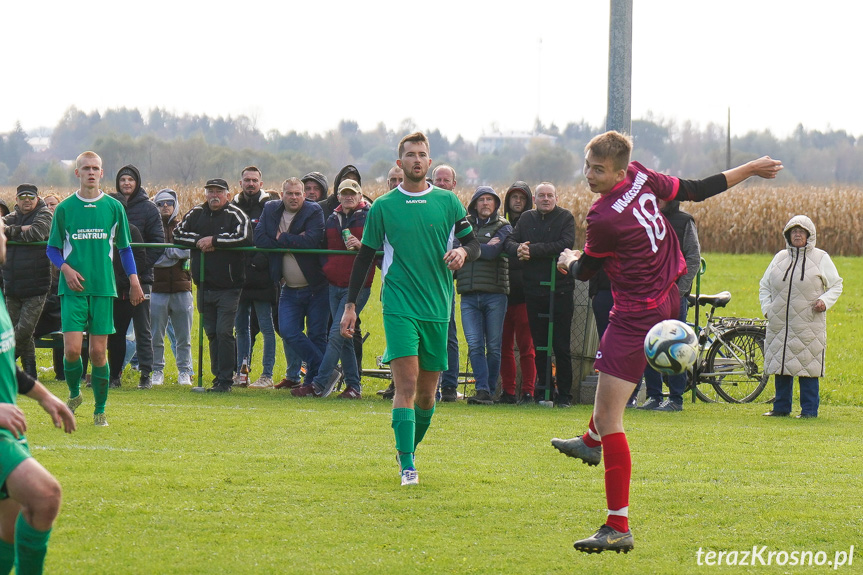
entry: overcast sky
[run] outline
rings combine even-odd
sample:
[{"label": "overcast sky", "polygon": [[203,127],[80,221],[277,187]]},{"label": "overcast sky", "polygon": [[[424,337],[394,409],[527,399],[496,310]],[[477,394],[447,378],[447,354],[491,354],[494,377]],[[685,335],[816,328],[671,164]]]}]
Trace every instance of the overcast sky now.
[{"label": "overcast sky", "polygon": [[[493,131],[530,131],[537,116],[546,124],[586,121],[595,126],[604,125],[607,96],[609,5],[607,0],[531,0],[512,4],[469,0],[425,2],[235,1],[188,2],[181,0],[63,2],[52,0],[4,2],[0,51],[3,63],[0,108],[0,132],[10,131],[18,119],[26,130],[55,125],[71,105],[88,112],[126,106],[143,112],[158,106],[177,114],[248,115],[261,130],[326,132],[343,119],[354,119],[364,131],[382,122],[394,129],[408,118],[420,129],[438,128],[451,139],[460,134],[470,140]],[[784,138],[801,122],[807,129],[840,129],[863,136],[859,75],[861,2],[830,0],[815,3],[796,0],[731,0],[708,2],[689,0],[634,0],[632,116],[689,120],[703,128],[709,122],[725,125],[727,108],[731,107],[733,135],[767,129]]]}]

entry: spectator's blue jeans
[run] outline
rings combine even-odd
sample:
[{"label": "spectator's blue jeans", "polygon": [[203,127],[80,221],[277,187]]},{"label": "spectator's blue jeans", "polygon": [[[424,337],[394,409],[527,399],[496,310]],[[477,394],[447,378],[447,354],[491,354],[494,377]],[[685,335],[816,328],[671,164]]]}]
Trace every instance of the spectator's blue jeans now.
[{"label": "spectator's blue jeans", "polygon": [[282,341],[287,365],[285,376],[288,380],[295,382],[299,382],[301,378],[302,359],[298,354],[294,352],[286,338],[280,336]]},{"label": "spectator's blue jeans", "polygon": [[[305,383],[311,384],[318,371],[326,348],[327,324],[329,317],[328,292],[328,283],[316,287],[294,288],[282,287],[279,302],[279,321],[280,335],[286,339],[291,349],[306,362],[307,368]],[[307,334],[303,331],[305,326]]]},{"label": "spectator's blue jeans", "polygon": [[461,318],[472,369],[475,377],[477,390],[495,391],[500,371],[503,325],[507,307],[507,294],[472,292],[461,294]]},{"label": "spectator's blue jeans", "polygon": [[272,378],[275,361],[275,334],[272,315],[272,305],[269,301],[259,300],[240,300],[235,323],[237,342],[237,372],[239,373],[244,358],[249,358],[251,368],[251,342],[250,327],[251,311],[253,306],[264,342],[263,351],[262,376]]},{"label": "spectator's blue jeans", "polygon": [[172,343],[172,349],[177,364],[178,374],[185,373],[193,375],[191,348],[191,333],[194,310],[192,291],[172,293],[152,293],[151,298],[151,324],[153,332],[152,342],[154,353],[153,369],[160,372],[164,370],[165,360],[164,341],[166,330]]},{"label": "spectator's blue jeans", "polygon": [[282,342],[286,361],[286,369],[285,378],[293,382],[297,382],[301,381],[302,358],[292,350],[287,340],[281,336],[281,331],[278,325],[279,312],[278,311],[279,307],[278,303],[272,304],[272,314],[275,330],[279,335]]},{"label": "spectator's blue jeans", "polygon": [[[329,378],[339,361],[341,361],[346,386],[361,392],[359,368],[353,344],[353,340],[342,337],[340,330],[340,324],[347,300],[348,288],[329,285],[329,302],[332,324],[329,333],[327,345],[318,374],[313,382],[318,390],[324,389]],[[356,312],[359,316],[370,295],[370,288],[363,287],[359,292],[356,303]]]},{"label": "spectator's blue jeans", "polygon": [[451,316],[448,333],[447,353],[448,357],[448,367],[446,371],[442,372],[439,381],[439,388],[457,388],[458,384],[459,366],[459,355],[457,329],[455,318],[455,293],[451,306]]},{"label": "spectator's blue jeans", "polygon": [[[646,397],[662,401],[662,388],[663,376],[647,364],[644,374],[644,380],[646,387]],[[665,376],[669,392],[669,399],[678,404],[682,404],[683,400],[682,395],[686,385],[688,374],[685,373],[677,375]],[[686,321],[688,310],[688,303],[686,297],[681,296],[678,319],[684,322]],[[637,394],[638,388],[637,385],[633,397]]]},{"label": "spectator's blue jeans", "polygon": [[[819,378],[813,377],[802,376],[798,378],[800,390],[800,396],[801,414],[806,415],[817,416],[820,402],[819,393]],[[790,413],[792,409],[793,376],[776,374],[775,377],[775,396],[773,406],[773,411],[777,413]]]}]

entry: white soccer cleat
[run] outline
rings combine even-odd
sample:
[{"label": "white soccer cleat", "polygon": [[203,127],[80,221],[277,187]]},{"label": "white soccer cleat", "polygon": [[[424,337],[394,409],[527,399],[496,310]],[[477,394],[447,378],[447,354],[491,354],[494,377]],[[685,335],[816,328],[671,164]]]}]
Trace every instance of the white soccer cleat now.
[{"label": "white soccer cleat", "polygon": [[416,469],[408,468],[401,471],[401,486],[417,485],[419,484],[418,473]]},{"label": "white soccer cleat", "polygon": [[178,384],[182,386],[190,386],[192,385],[191,376],[187,373],[180,373],[178,377]]},{"label": "white soccer cleat", "polygon": [[161,371],[155,371],[151,373],[151,385],[164,385],[164,373]]}]

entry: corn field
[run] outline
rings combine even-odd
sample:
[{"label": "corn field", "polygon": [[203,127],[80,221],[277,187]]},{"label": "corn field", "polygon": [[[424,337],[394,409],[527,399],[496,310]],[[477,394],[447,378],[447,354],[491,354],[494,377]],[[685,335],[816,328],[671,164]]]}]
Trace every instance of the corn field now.
[{"label": "corn field", "polygon": [[[683,203],[682,208],[693,215],[697,224],[702,251],[726,253],[775,253],[785,246],[781,231],[785,224],[794,215],[801,214],[809,216],[817,227],[817,246],[834,256],[863,256],[863,189],[851,188],[832,188],[797,185],[786,186],[742,184],[729,191],[702,203]],[[575,217],[577,234],[576,247],[583,246],[586,215],[595,197],[584,184],[558,188],[559,205],[571,211]],[[181,213],[203,200],[203,189],[199,187],[179,186],[168,186],[179,193]],[[384,184],[370,183],[363,187],[365,195],[374,198],[386,192]],[[15,187],[0,187],[0,197],[12,208],[15,202]],[[59,189],[40,189],[41,196],[53,193],[63,198],[75,191],[71,188]],[[463,187],[455,190],[465,205],[471,198],[473,190]],[[144,186],[152,196],[165,185],[148,183]],[[498,192],[502,197],[506,188],[499,188]],[[233,193],[240,193],[236,184]]]}]

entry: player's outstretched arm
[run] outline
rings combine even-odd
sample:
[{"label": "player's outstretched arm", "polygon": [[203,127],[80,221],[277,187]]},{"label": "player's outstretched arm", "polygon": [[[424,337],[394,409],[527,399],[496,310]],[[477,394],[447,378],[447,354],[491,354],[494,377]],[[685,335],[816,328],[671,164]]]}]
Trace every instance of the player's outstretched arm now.
[{"label": "player's outstretched arm", "polygon": [[27,396],[37,401],[40,405],[49,415],[57,428],[61,428],[67,433],[71,433],[76,430],[76,421],[74,415],[64,402],[53,394],[40,383],[36,381],[31,390],[26,393]]},{"label": "player's outstretched arm", "polygon": [[730,188],[752,176],[756,176],[767,179],[774,179],[783,168],[781,160],[774,160],[767,155],[732,169],[722,172],[726,179],[727,187]]}]

